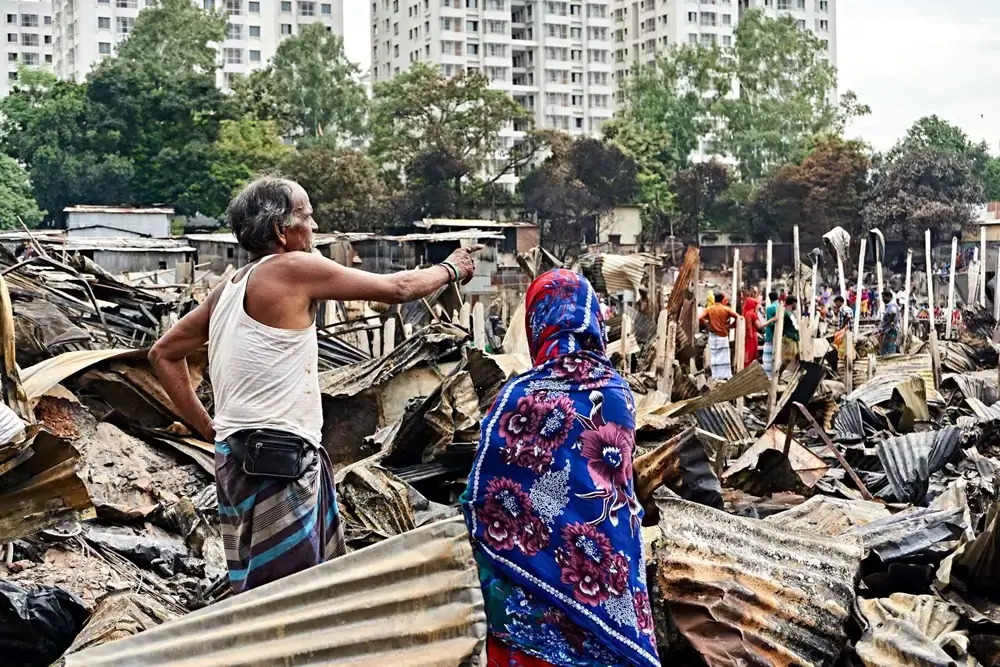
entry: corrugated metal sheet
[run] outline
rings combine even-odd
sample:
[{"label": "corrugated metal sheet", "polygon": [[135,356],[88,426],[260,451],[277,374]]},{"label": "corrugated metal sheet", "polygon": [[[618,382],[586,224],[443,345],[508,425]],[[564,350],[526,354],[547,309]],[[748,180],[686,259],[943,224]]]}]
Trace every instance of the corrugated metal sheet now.
[{"label": "corrugated metal sheet", "polygon": [[848,500],[826,496],[816,495],[794,508],[767,517],[763,520],[788,529],[809,531],[828,536],[840,535],[858,526],[863,526],[877,520],[892,516],[883,504],[875,502]]},{"label": "corrugated metal sheet", "polygon": [[886,474],[894,496],[897,501],[920,504],[926,495],[930,475],[942,469],[946,464],[958,451],[962,436],[961,428],[950,426],[936,431],[909,434],[888,439],[878,443],[876,447],[876,452]]},{"label": "corrugated metal sheet", "polygon": [[729,484],[754,495],[763,496],[782,491],[792,491],[806,496],[830,468],[822,459],[793,438],[790,442],[788,456],[784,456],[785,432],[777,427],[772,427],[763,433],[756,443],[726,469],[722,476]]},{"label": "corrugated metal sheet", "polygon": [[[877,357],[875,377],[865,385],[857,384],[860,389],[868,384],[890,382],[894,379],[899,380],[916,374],[924,381],[926,400],[931,403],[941,405],[944,400],[940,393],[935,389],[930,354],[898,355]],[[864,365],[856,365],[855,378],[863,381],[863,375],[859,378],[857,372]],[[870,405],[875,405],[871,401],[865,401]]]},{"label": "corrugated metal sheet", "polygon": [[686,251],[684,258],[673,287],[668,298],[666,308],[671,319],[677,320],[686,297],[688,299],[689,289],[695,270],[700,262],[700,252],[698,246],[689,246]]},{"label": "corrugated metal sheet", "polygon": [[1000,420],[1000,402],[997,402],[992,405],[987,405],[980,400],[974,397],[967,397],[966,401],[979,421],[995,421]]},{"label": "corrugated metal sheet", "polygon": [[889,402],[897,392],[901,399],[914,413],[916,419],[925,421],[930,419],[928,403],[935,402],[940,406],[944,401],[935,390],[934,397],[927,393],[925,379],[919,375],[900,376],[879,374],[870,381],[856,390],[846,397],[846,401],[859,400],[870,406],[874,406]]},{"label": "corrugated metal sheet", "polygon": [[655,561],[659,594],[670,608],[677,626],[711,667],[738,667],[748,665],[832,665],[843,650],[846,639],[844,626],[855,600],[855,584],[863,551],[858,541],[848,537],[827,538],[812,534],[788,530],[760,520],[744,518],[677,499],[666,498],[658,501],[661,535]]},{"label": "corrugated metal sheet", "polygon": [[643,504],[648,503],[657,487],[664,486],[685,499],[721,509],[723,505],[721,484],[712,469],[711,463],[701,442],[695,437],[695,429],[691,428],[633,460],[633,469],[636,495]]},{"label": "corrugated metal sheet", "polygon": [[57,356],[42,361],[22,371],[21,376],[25,391],[29,400],[36,400],[54,386],[70,376],[102,361],[133,356],[144,356],[142,351],[126,349],[98,349],[67,352]]},{"label": "corrugated metal sheet", "polygon": [[851,238],[849,233],[838,225],[822,236],[823,239],[835,253],[835,257],[839,255],[844,264],[845,271],[847,270],[850,259],[849,255],[850,243]]},{"label": "corrugated metal sheet", "polygon": [[859,400],[851,400],[844,403],[839,409],[833,419],[833,427],[838,441],[848,443],[866,441],[873,438],[880,432],[889,428],[888,422],[883,415],[875,412],[866,404]]},{"label": "corrugated metal sheet", "polygon": [[466,664],[481,652],[486,633],[485,615],[479,581],[464,520],[458,518],[431,524],[208,607],[135,636],[68,656],[66,667],[216,667],[256,665],[376,665],[444,667]]},{"label": "corrugated metal sheet", "polygon": [[729,381],[719,384],[708,393],[703,396],[676,402],[666,406],[656,412],[662,416],[670,416],[677,417],[689,414],[701,408],[722,402],[728,402],[755,393],[767,392],[770,382],[760,363],[756,361],[749,366],[734,375]]},{"label": "corrugated metal sheet", "polygon": [[867,627],[865,634],[856,647],[858,655],[867,667],[974,667],[980,664],[967,653],[968,639],[966,632],[958,630],[960,615],[953,610],[950,604],[934,596],[894,593],[888,598],[858,600],[858,608]]},{"label": "corrugated metal sheet", "polygon": [[694,413],[694,417],[702,429],[726,439],[732,446],[748,442],[752,437],[738,411],[733,404],[726,402],[698,409]]},{"label": "corrugated metal sheet", "polygon": [[884,564],[914,557],[941,548],[950,552],[952,547],[938,547],[943,543],[948,543],[959,538],[968,527],[964,517],[965,507],[944,510],[925,508],[913,508],[850,530],[847,534],[860,538],[867,552],[875,556]]},{"label": "corrugated metal sheet", "polygon": [[995,378],[990,381],[982,377],[966,373],[947,374],[942,381],[942,387],[946,389],[952,387],[958,390],[965,399],[974,398],[988,405],[992,405],[1000,401],[1000,395]]}]

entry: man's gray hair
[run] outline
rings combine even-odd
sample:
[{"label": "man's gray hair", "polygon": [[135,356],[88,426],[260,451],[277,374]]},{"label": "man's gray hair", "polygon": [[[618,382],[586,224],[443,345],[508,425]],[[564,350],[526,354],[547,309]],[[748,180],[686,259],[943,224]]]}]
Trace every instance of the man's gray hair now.
[{"label": "man's gray hair", "polygon": [[275,231],[275,222],[279,230],[291,226],[293,209],[292,196],[294,182],[274,176],[264,176],[248,184],[230,203],[226,213],[226,221],[241,246],[252,255],[266,253],[274,248],[278,240]]}]

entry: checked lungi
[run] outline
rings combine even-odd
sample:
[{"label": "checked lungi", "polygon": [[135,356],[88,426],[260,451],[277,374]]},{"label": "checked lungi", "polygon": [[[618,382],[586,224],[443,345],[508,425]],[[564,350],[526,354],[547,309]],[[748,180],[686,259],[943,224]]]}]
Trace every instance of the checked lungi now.
[{"label": "checked lungi", "polygon": [[730,350],[728,337],[723,337],[710,333],[708,338],[710,355],[710,362],[712,377],[715,380],[727,380],[731,378],[732,374]]},{"label": "checked lungi", "polygon": [[774,361],[774,343],[773,342],[764,342],[762,364],[768,378],[772,377]]},{"label": "checked lungi", "polygon": [[336,498],[332,465],[326,451],[320,447],[311,465],[299,479],[293,481],[246,475],[226,442],[216,442],[215,455],[220,521],[231,586],[234,593],[240,593],[332,559],[347,552]]}]

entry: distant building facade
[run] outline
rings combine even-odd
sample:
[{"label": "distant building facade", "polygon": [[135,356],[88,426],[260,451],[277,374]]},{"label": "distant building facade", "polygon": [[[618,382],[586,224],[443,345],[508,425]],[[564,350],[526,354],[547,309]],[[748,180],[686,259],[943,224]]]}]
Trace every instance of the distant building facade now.
[{"label": "distant building facade", "polygon": [[110,237],[131,238],[167,238],[171,236],[171,220],[174,214],[174,208],[140,208],[97,206],[74,206],[63,209],[66,215],[67,235],[69,239]]}]

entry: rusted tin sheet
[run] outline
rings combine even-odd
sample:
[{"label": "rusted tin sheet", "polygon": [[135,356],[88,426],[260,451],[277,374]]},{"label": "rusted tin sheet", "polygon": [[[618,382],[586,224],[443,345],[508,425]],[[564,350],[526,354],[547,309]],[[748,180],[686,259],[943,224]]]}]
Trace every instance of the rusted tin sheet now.
[{"label": "rusted tin sheet", "polygon": [[708,393],[703,396],[676,402],[665,407],[659,414],[666,416],[679,417],[693,412],[701,408],[723,402],[728,402],[755,393],[766,392],[769,387],[769,381],[765,372],[759,362],[755,362],[734,375],[729,381],[719,384]]},{"label": "rusted tin sheet", "polygon": [[926,421],[930,419],[928,403],[934,402],[938,405],[943,405],[943,399],[938,392],[928,393],[925,378],[918,374],[904,376],[880,374],[864,385],[847,396],[845,401],[859,400],[872,407],[892,401],[894,395],[898,395],[903,402],[914,414],[914,418],[920,421]]},{"label": "rusted tin sheet", "polygon": [[700,261],[700,252],[698,246],[688,246],[683,261],[673,287],[668,298],[666,308],[671,319],[677,320],[685,300],[688,295],[691,282],[695,271]]},{"label": "rusted tin sheet", "polygon": [[782,491],[792,491],[806,495],[826,473],[829,467],[822,459],[800,443],[793,437],[789,444],[788,457],[784,455],[786,433],[778,427],[771,427],[741,456],[723,473],[723,480],[729,484],[752,494],[761,496]]},{"label": "rusted tin sheet", "polygon": [[144,355],[144,351],[128,349],[99,349],[67,352],[43,361],[22,371],[21,377],[27,396],[29,400],[36,400],[54,386],[74,374],[103,361],[131,357],[139,358]]},{"label": "rusted tin sheet", "polygon": [[760,520],[744,518],[678,499],[665,498],[658,501],[661,531],[655,563],[659,595],[669,608],[678,627],[710,667],[735,667],[749,665],[832,665],[843,650],[846,638],[844,626],[855,600],[855,585],[863,552],[858,540],[843,536],[832,538],[785,529]]},{"label": "rusted tin sheet", "polygon": [[694,417],[700,427],[704,430],[724,438],[730,443],[730,447],[748,442],[752,437],[737,410],[731,403],[720,403],[695,410]]},{"label": "rusted tin sheet", "polygon": [[968,641],[967,632],[958,630],[960,615],[946,602],[934,596],[894,593],[888,598],[858,600],[858,608],[867,627],[864,635],[855,650],[866,667],[974,667],[980,664],[967,653]]},{"label": "rusted tin sheet", "polygon": [[943,509],[921,508],[911,508],[907,510],[853,529],[848,533],[861,539],[867,554],[875,556],[884,564],[915,557],[930,552],[951,551],[945,544],[958,539],[968,527],[964,514],[965,508]]},{"label": "rusted tin sheet", "polygon": [[131,637],[67,656],[66,667],[228,667],[251,665],[373,665],[425,667],[454,667],[480,654],[486,636],[485,613],[476,569],[464,520],[457,518],[431,524],[218,603]]},{"label": "rusted tin sheet", "polygon": [[[968,373],[955,373],[945,375],[942,381],[942,389],[946,390],[953,389],[957,390],[963,398],[976,398],[990,406],[1000,400],[1000,390],[997,389],[995,376],[991,381],[980,375]],[[997,375],[990,370],[991,375]]]},{"label": "rusted tin sheet", "polygon": [[768,516],[764,520],[778,526],[790,529],[809,531],[828,536],[840,535],[858,526],[863,526],[877,520],[889,517],[891,513],[880,503],[860,500],[855,501],[819,495],[815,495],[794,508]]},{"label": "rusted tin sheet", "polygon": [[[886,392],[885,385],[894,383],[915,375],[920,377],[924,385],[924,395],[920,399],[935,404],[943,404],[944,398],[935,388],[930,353],[907,355],[902,354],[886,356],[877,358],[875,376],[869,381],[863,384],[856,384],[859,388],[847,398],[854,398],[856,394],[872,385],[882,387],[882,392]],[[890,399],[892,394],[891,389],[879,403]],[[871,400],[865,400],[870,405],[875,405]],[[856,370],[863,368],[863,365],[857,365]]]},{"label": "rusted tin sheet", "polygon": [[652,500],[653,492],[661,486],[665,486],[682,498],[722,509],[723,504],[721,485],[713,470],[703,445],[695,436],[695,428],[691,428],[632,461],[636,495],[644,505]]},{"label": "rusted tin sheet", "polygon": [[978,421],[995,421],[1000,420],[1000,402],[989,405],[974,397],[967,397],[966,402],[972,410]]},{"label": "rusted tin sheet", "polygon": [[25,537],[69,519],[90,519],[96,515],[86,487],[76,471],[78,452],[65,440],[41,431],[31,444],[32,455],[0,479],[0,540],[6,542]]}]

